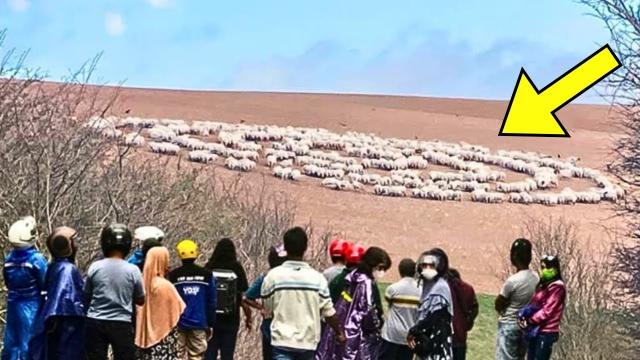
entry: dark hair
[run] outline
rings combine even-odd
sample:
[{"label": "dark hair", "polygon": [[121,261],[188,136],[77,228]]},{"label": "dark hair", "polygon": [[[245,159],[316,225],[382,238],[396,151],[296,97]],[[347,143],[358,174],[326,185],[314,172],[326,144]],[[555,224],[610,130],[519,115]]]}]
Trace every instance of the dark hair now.
[{"label": "dark hair", "polygon": [[510,255],[512,264],[516,265],[529,266],[532,260],[532,246],[531,242],[527,239],[523,238],[517,238],[513,243],[511,247]]},{"label": "dark hair", "polygon": [[339,255],[337,256],[331,256],[331,260],[333,264],[335,264],[339,262],[345,262],[345,257],[343,255]]},{"label": "dark hair", "polygon": [[300,227],[295,227],[285,232],[283,239],[285,249],[289,257],[303,257],[303,256],[307,249],[308,243],[308,238],[305,230]]},{"label": "dark hair", "polygon": [[370,275],[372,274],[374,268],[380,265],[382,265],[386,270],[390,268],[392,264],[392,262],[387,252],[381,248],[377,247],[369,247],[365,252],[359,264],[358,265],[358,269],[363,272]]},{"label": "dark hair", "polygon": [[268,255],[268,262],[269,266],[271,269],[276,267],[282,265],[286,259],[287,258],[279,256],[278,251],[275,247],[271,247],[271,248]]},{"label": "dark hair", "polygon": [[226,264],[238,263],[237,258],[235,245],[231,239],[227,238],[223,238],[217,243],[209,260],[205,266],[207,269],[224,268]]},{"label": "dark hair", "polygon": [[414,277],[415,275],[416,268],[416,264],[414,260],[407,258],[406,258],[400,261],[398,268],[399,273],[401,277]]},{"label": "dark hair", "polygon": [[143,257],[146,257],[146,255],[151,248],[155,247],[162,246],[162,244],[159,240],[155,239],[148,239],[143,241],[141,250],[143,254]]},{"label": "dark hair", "polygon": [[444,277],[446,278],[450,277],[449,270],[450,272],[448,256],[445,251],[440,248],[433,248],[426,253],[430,255],[433,255],[439,258],[438,264],[435,270],[438,272],[438,276]]},{"label": "dark hair", "polygon": [[450,267],[449,272],[451,276],[451,277],[457,280],[461,280],[461,276],[460,272],[456,269],[455,268],[451,268]]},{"label": "dark hair", "polygon": [[[548,268],[553,268],[557,270],[556,272],[556,276],[554,278],[547,281],[544,283],[550,283],[557,280],[562,280],[562,277],[559,258],[556,256],[543,256],[541,260],[541,265],[543,264]],[[540,280],[540,284],[544,284],[541,278]]]}]

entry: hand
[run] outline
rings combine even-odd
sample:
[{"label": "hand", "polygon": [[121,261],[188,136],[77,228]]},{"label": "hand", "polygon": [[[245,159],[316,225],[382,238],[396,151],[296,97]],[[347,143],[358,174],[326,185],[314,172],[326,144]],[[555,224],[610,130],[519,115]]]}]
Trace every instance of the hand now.
[{"label": "hand", "polygon": [[205,330],[207,341],[208,341],[212,338],[213,334],[213,329],[211,328],[209,328]]},{"label": "hand", "polygon": [[336,341],[340,344],[344,344],[346,342],[346,338],[343,331],[340,331],[336,336]]},{"label": "hand", "polygon": [[414,350],[416,346],[415,339],[412,335],[408,335],[407,339],[408,347],[412,350]]},{"label": "hand", "polygon": [[252,316],[249,316],[245,317],[245,325],[247,330],[252,330],[253,325],[253,321]]},{"label": "hand", "polygon": [[529,324],[526,318],[521,318],[523,319],[518,319],[518,324],[521,329],[525,329],[527,328]]}]

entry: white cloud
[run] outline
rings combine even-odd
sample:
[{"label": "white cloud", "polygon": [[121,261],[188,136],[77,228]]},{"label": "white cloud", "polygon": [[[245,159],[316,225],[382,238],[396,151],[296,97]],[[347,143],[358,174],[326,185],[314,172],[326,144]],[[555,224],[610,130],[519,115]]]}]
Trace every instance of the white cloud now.
[{"label": "white cloud", "polygon": [[145,0],[152,6],[158,8],[167,8],[171,6],[173,1],[171,0]]},{"label": "white cloud", "polygon": [[110,36],[119,36],[123,34],[125,30],[125,24],[121,14],[117,13],[109,12],[105,14],[105,28],[107,32]]},{"label": "white cloud", "polygon": [[10,8],[17,12],[23,12],[27,10],[30,6],[30,4],[29,0],[7,0],[7,2]]}]

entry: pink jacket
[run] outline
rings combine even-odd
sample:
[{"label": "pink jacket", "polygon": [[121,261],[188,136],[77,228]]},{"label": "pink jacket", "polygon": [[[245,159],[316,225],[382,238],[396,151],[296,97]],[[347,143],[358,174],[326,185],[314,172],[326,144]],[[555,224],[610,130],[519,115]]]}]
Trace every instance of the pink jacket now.
[{"label": "pink jacket", "polygon": [[560,328],[560,323],[562,319],[565,305],[566,293],[566,288],[562,280],[557,280],[549,284],[541,286],[536,291],[530,303],[531,304],[540,308],[530,319],[531,324],[540,325],[540,332],[549,333],[558,333]]}]

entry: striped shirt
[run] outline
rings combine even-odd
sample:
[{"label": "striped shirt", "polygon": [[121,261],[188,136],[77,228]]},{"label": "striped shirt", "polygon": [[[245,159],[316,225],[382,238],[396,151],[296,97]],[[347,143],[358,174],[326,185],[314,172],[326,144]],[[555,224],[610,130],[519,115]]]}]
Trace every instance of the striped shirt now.
[{"label": "striped shirt", "polygon": [[409,329],[416,324],[418,304],[419,306],[421,292],[415,279],[409,277],[405,277],[388,287],[385,293],[385,298],[389,304],[389,308],[388,315],[382,330],[382,338],[387,341],[396,344],[403,345],[407,344],[407,336]]},{"label": "striped shirt", "polygon": [[272,313],[271,332],[272,336],[271,345],[278,347],[303,350],[315,350],[320,340],[321,332],[320,318],[333,316],[336,312],[330,299],[329,291],[325,277],[320,273],[311,268],[307,263],[298,261],[286,261],[284,264],[271,270],[265,277],[261,290],[261,295],[265,308]]}]

